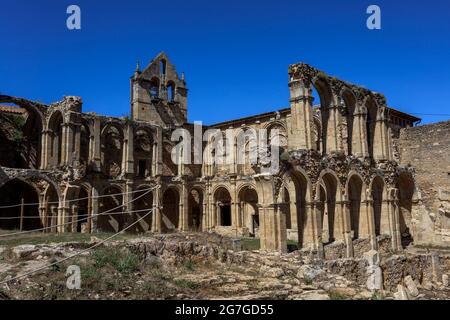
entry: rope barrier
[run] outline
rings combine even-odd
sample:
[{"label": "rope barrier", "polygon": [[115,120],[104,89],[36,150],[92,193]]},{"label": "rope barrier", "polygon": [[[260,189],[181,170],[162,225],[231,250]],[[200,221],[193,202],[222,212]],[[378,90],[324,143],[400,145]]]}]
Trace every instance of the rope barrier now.
[{"label": "rope barrier", "polygon": [[[89,198],[94,199],[109,197],[113,197],[114,196],[132,194],[141,192],[153,189],[151,188],[147,189],[142,189],[129,192],[125,192],[113,194],[89,197],[79,198],[66,201],[66,203],[69,203],[76,202],[84,200],[88,200]],[[16,205],[0,206],[0,209],[6,209],[10,208],[21,207],[23,205],[22,204],[14,204]],[[34,206],[42,204],[40,203],[25,203],[27,204],[23,204],[25,206]],[[47,204],[60,204],[59,200],[58,202],[47,202]]]},{"label": "rope barrier", "polygon": [[[42,228],[25,231],[18,232],[5,234],[0,235],[0,238],[5,237],[13,236],[14,235],[18,235],[36,232],[38,231],[42,231],[62,226],[69,225],[70,225],[81,221],[85,219],[78,219],[78,220],[65,223]],[[92,215],[90,216],[92,217],[105,215],[117,209],[125,206],[143,197],[149,193],[153,190],[160,188],[159,184],[152,189],[149,189],[147,192],[140,196],[133,199],[132,200],[104,212]],[[119,214],[125,214],[128,212],[122,212]]]},{"label": "rope barrier", "polygon": [[44,266],[30,271],[21,275],[17,276],[13,278],[1,281],[0,285],[23,278],[35,273],[49,268],[56,265],[74,258],[88,252],[93,249],[102,245],[112,239],[123,233],[137,224],[144,219],[153,212],[153,209],[147,212],[148,213],[138,220],[132,224],[131,224],[122,230],[107,238],[97,243],[90,247],[70,256],[53,263]]},{"label": "rope barrier", "polygon": [[[0,217],[0,220],[16,220],[21,219],[20,215],[19,217]],[[40,216],[24,216],[23,219],[44,219]],[[83,214],[85,215],[74,215],[66,216],[67,218],[80,217],[88,217],[91,215],[87,214]],[[128,213],[134,213],[145,212],[149,209],[142,209],[140,210],[128,211]],[[120,212],[116,213],[111,213],[108,215],[116,215],[123,214],[123,212]],[[56,216],[47,216],[47,218],[51,218]]]}]

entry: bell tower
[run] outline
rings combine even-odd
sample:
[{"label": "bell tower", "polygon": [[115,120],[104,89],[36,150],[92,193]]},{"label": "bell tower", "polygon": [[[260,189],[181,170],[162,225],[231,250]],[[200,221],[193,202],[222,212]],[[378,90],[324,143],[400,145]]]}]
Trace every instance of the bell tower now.
[{"label": "bell tower", "polygon": [[131,111],[132,119],[138,121],[143,121],[166,127],[183,125],[187,120],[187,91],[186,84],[183,73],[180,79],[174,65],[170,61],[164,52],[155,57],[145,69],[141,71],[139,63],[137,66],[133,76],[131,78]]}]

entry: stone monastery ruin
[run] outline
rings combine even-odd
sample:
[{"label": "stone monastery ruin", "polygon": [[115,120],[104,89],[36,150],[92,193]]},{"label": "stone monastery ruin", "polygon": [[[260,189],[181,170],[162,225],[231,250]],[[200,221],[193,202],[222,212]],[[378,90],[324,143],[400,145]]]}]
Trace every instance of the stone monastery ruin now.
[{"label": "stone monastery ruin", "polygon": [[[237,135],[248,129],[267,129],[269,141],[279,141],[280,167],[276,174],[262,174],[262,163],[200,164],[174,164],[170,155],[176,143],[170,138],[177,127],[194,131],[194,124],[187,123],[188,91],[184,75],[180,76],[165,54],[161,52],[142,72],[138,66],[131,79],[131,118],[117,118],[82,112],[82,98],[71,96],[49,105],[0,94],[0,229],[43,230],[47,232],[117,232],[144,216],[150,209],[154,210],[131,231],[163,233],[182,231],[214,232],[234,237],[260,237],[262,250],[286,252],[290,243],[295,242],[299,248],[309,248],[325,258],[337,248],[343,257],[352,257],[371,249],[399,251],[410,245],[450,246],[450,171],[449,156],[450,124],[446,123],[418,126],[420,119],[389,107],[383,95],[332,77],[304,63],[289,65],[290,108],[207,126],[202,129],[233,130]],[[203,141],[203,153],[214,157],[214,151]],[[314,99],[313,90],[317,92],[320,104]],[[236,139],[229,143],[236,146]]]}]

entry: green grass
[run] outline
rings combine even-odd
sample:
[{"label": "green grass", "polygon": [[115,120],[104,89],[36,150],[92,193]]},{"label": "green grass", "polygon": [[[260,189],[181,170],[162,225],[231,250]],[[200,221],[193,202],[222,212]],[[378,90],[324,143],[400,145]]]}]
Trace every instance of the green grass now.
[{"label": "green grass", "polygon": [[260,248],[260,241],[259,239],[251,238],[246,238],[242,239],[242,249],[245,251],[250,251],[259,250]]},{"label": "green grass", "polygon": [[134,254],[129,252],[125,252],[117,249],[109,248],[102,248],[94,251],[92,255],[94,259],[94,267],[98,268],[102,268],[108,265],[112,266],[115,269],[119,272],[125,274],[137,271],[139,268],[140,262],[138,256]]},{"label": "green grass", "polygon": [[187,270],[192,271],[195,269],[194,264],[191,260],[186,260],[188,261],[185,261],[183,265],[184,265],[184,266]]},{"label": "green grass", "polygon": [[330,291],[329,294],[330,299],[333,300],[347,300],[347,297],[344,295],[336,291]]},{"label": "green grass", "polygon": [[176,285],[183,288],[194,290],[199,288],[199,284],[196,283],[188,280],[182,279],[177,279],[179,280],[175,280],[174,283]]}]

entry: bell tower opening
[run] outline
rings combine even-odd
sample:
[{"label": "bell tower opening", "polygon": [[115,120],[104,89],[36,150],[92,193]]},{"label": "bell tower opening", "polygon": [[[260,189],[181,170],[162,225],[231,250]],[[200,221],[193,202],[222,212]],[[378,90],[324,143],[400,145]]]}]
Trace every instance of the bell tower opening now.
[{"label": "bell tower opening", "polygon": [[184,124],[187,120],[187,89],[184,74],[180,77],[177,72],[174,65],[169,60],[165,53],[160,53],[157,57],[153,59],[147,67],[141,71],[139,64],[134,74],[131,78],[131,113],[133,120],[149,122],[156,125],[167,126],[176,126]]}]

